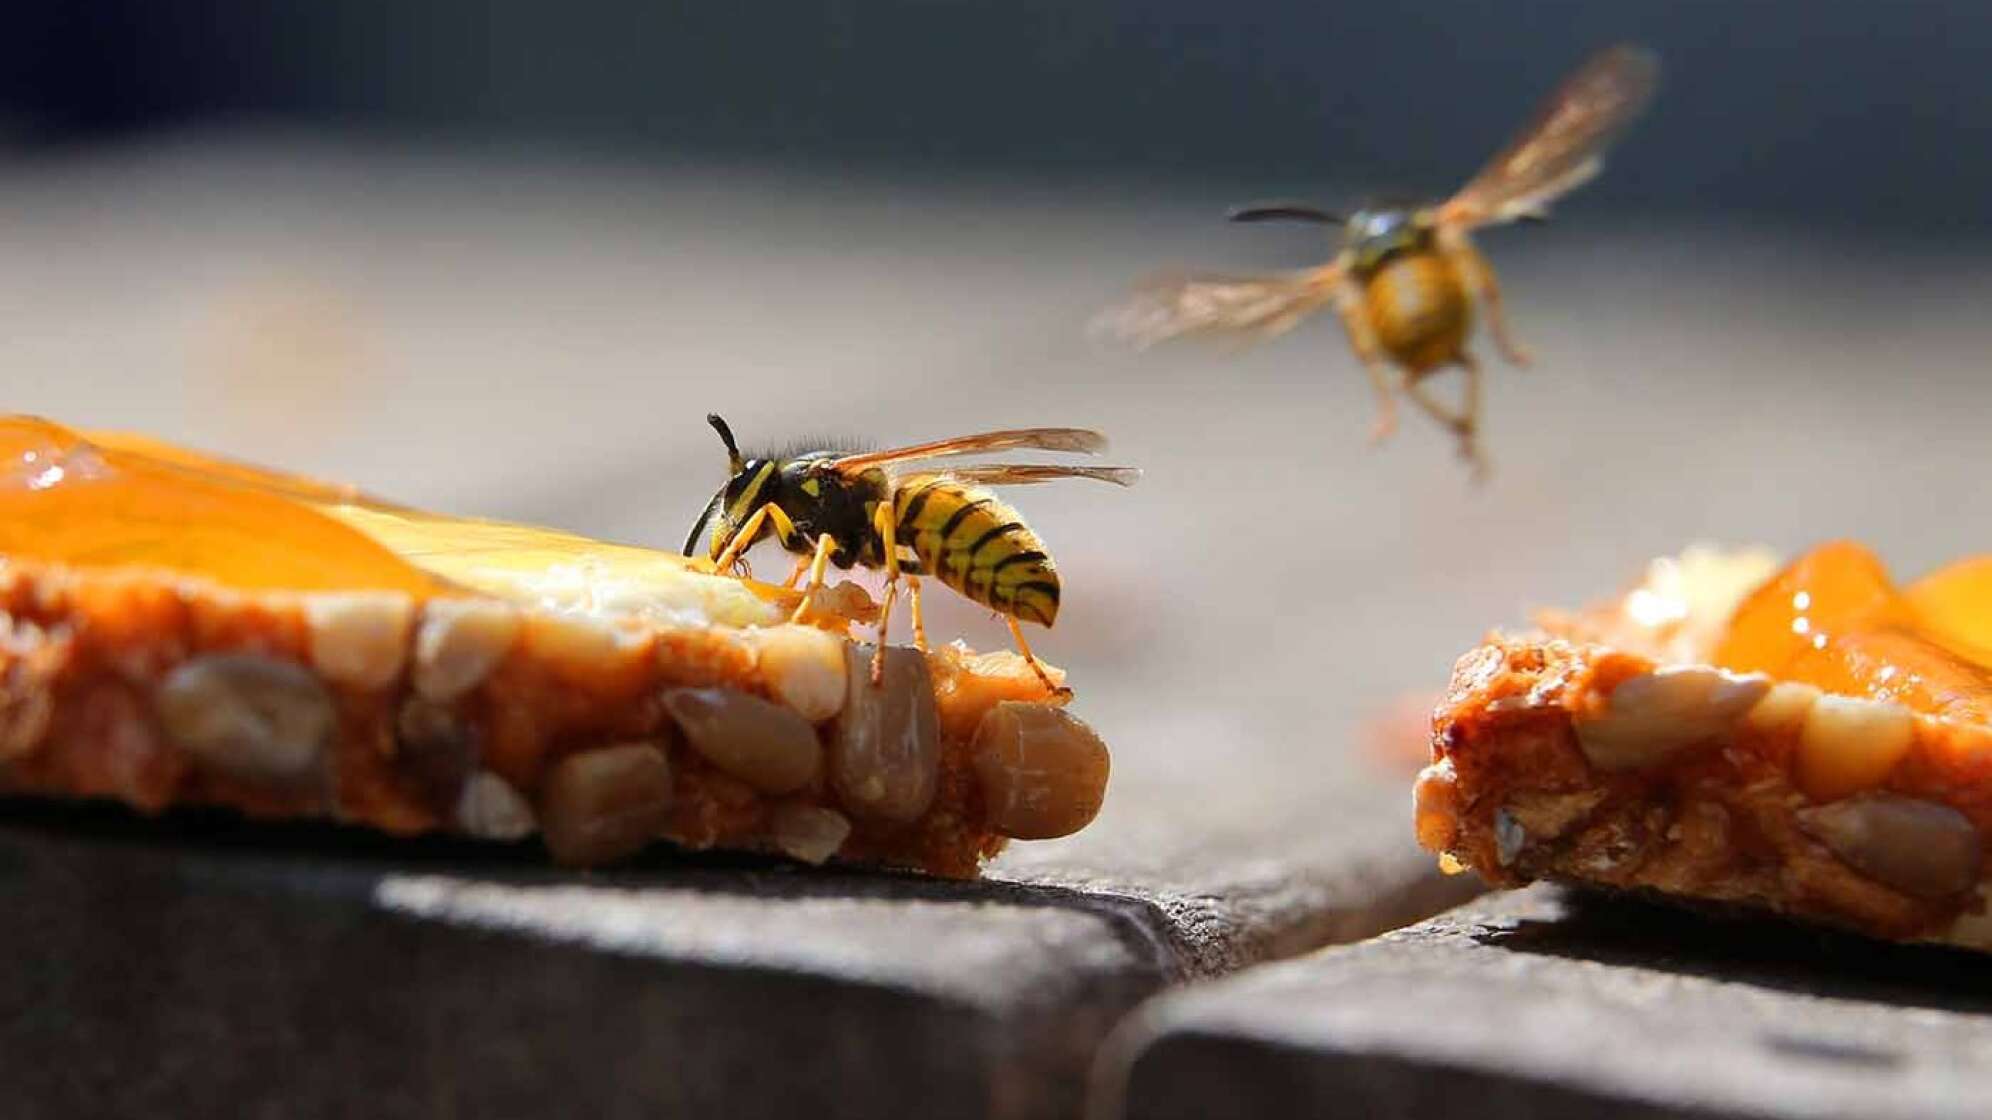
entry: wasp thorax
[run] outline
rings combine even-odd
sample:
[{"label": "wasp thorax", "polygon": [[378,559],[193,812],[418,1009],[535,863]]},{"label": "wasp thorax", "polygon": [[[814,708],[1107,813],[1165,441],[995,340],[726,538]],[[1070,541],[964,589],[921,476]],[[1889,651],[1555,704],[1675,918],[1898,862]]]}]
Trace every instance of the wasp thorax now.
[{"label": "wasp thorax", "polygon": [[1419,221],[1415,212],[1408,208],[1380,207],[1357,211],[1346,225],[1345,244],[1356,257],[1359,268],[1372,267],[1395,253],[1417,249],[1423,244],[1428,232],[1425,224]]}]

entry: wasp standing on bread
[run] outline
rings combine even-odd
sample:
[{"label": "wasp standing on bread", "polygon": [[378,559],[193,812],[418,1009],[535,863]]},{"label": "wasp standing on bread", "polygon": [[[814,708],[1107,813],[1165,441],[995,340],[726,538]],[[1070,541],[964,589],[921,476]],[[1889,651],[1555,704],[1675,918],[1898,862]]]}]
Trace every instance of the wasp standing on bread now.
[{"label": "wasp standing on bread", "polygon": [[787,580],[790,587],[807,572],[804,596],[792,620],[805,618],[829,565],[883,569],[886,579],[872,679],[879,682],[892,607],[900,577],[908,578],[916,645],[926,648],[917,577],[928,574],[962,595],[1005,616],[1019,650],[1049,692],[1060,692],[1026,643],[1019,620],[1052,626],[1060,605],[1060,582],[1052,557],[1020,516],[985,487],[1037,483],[1063,478],[1089,478],[1126,486],[1140,476],[1133,468],[1004,464],[912,471],[906,465],[942,457],[1021,449],[1097,454],[1106,447],[1103,435],[1077,428],[1038,428],[996,431],[879,452],[806,451],[788,455],[743,457],[726,422],[715,414],[706,418],[725,443],[731,476],[703,511],[686,541],[683,554],[691,556],[708,524],[717,517],[707,555],[721,571],[730,568],[759,540],[770,535],[801,558]]},{"label": "wasp standing on bread", "polygon": [[[1400,385],[1413,402],[1456,435],[1461,453],[1482,474],[1486,465],[1477,441],[1480,412],[1479,364],[1465,348],[1475,301],[1484,308],[1496,346],[1512,365],[1524,366],[1530,359],[1507,328],[1494,272],[1472,243],[1470,231],[1483,226],[1544,217],[1549,204],[1599,172],[1603,150],[1645,107],[1656,85],[1658,65],[1650,51],[1620,45],[1594,54],[1545,101],[1529,124],[1460,191],[1439,205],[1390,203],[1364,208],[1346,217],[1301,204],[1281,203],[1242,207],[1229,216],[1236,222],[1291,220],[1342,226],[1341,249],[1322,267],[1266,277],[1189,276],[1160,280],[1096,321],[1098,329],[1142,345],[1197,333],[1267,338],[1283,333],[1321,307],[1336,308],[1354,350],[1370,375],[1380,405],[1372,439],[1382,441],[1395,429],[1394,391]],[[1464,401],[1456,411],[1433,396],[1423,381],[1428,375],[1455,364],[1465,372]]]}]

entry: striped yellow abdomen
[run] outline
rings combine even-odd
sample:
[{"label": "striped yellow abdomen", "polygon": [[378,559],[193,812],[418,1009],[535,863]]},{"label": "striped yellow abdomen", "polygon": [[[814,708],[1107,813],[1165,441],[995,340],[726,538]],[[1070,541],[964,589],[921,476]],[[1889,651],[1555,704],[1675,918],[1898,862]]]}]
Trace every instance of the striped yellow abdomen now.
[{"label": "striped yellow abdomen", "polygon": [[966,597],[1003,614],[1051,627],[1059,610],[1060,588],[1054,563],[1038,539],[1012,508],[984,488],[962,483],[943,475],[924,475],[903,479],[895,491],[896,531],[898,542],[911,548],[929,574]]},{"label": "striped yellow abdomen", "polygon": [[1461,351],[1472,313],[1456,270],[1435,253],[1423,252],[1401,255],[1384,263],[1368,280],[1365,293],[1370,316],[1381,346],[1401,365],[1417,374],[1452,362]]}]

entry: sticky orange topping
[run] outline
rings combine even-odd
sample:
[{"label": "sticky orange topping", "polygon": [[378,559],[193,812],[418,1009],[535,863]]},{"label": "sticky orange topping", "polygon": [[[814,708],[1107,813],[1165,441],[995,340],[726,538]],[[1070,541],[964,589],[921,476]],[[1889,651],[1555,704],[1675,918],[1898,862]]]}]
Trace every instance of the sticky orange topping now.
[{"label": "sticky orange topping", "polygon": [[243,589],[436,591],[441,583],[372,539],[296,499],[315,483],[214,460],[133,437],[90,438],[43,419],[0,416],[0,554],[92,567],[129,565],[165,568],[206,577]]},{"label": "sticky orange topping", "polygon": [[1905,600],[1921,621],[1938,639],[1980,665],[1992,666],[1992,556],[1979,556],[1956,562],[1925,577],[1906,589]]},{"label": "sticky orange topping", "polygon": [[[663,621],[697,619],[738,626],[780,622],[800,599],[790,588],[715,576],[674,552],[600,541],[549,528],[424,512],[373,497],[353,488],[195,452],[136,434],[76,431],[40,418],[0,415],[0,559],[12,557],[86,567],[144,567],[173,570],[245,590],[392,590],[421,595],[482,593],[551,609]],[[862,618],[861,604],[813,617],[818,625],[841,630],[848,619]]]},{"label": "sticky orange topping", "polygon": [[1899,702],[1918,712],[1992,724],[1992,662],[1983,655],[1992,644],[1976,640],[1992,636],[1992,561],[1975,558],[1941,570],[1902,592],[1892,583],[1884,566],[1868,549],[1850,542],[1832,542],[1807,553],[1757,589],[1736,610],[1714,655],[1715,664],[1740,672],[1761,671],[1779,679],[1809,682],[1831,692]]}]

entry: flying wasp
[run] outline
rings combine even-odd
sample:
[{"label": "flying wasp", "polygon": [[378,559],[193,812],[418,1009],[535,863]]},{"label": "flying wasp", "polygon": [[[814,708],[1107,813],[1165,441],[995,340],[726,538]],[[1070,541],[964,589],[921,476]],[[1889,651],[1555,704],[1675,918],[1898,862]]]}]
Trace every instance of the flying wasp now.
[{"label": "flying wasp", "polygon": [[808,576],[793,621],[805,618],[830,566],[883,569],[886,580],[871,680],[880,681],[890,618],[899,580],[906,577],[916,645],[927,648],[918,577],[926,575],[1003,616],[1022,655],[1049,692],[1060,692],[1032,651],[1018,623],[1025,620],[1051,628],[1059,611],[1061,588],[1054,560],[1020,515],[986,487],[1038,483],[1064,478],[1090,478],[1127,487],[1140,476],[1134,468],[1023,464],[983,464],[932,470],[908,470],[910,464],[945,457],[1020,449],[1099,454],[1107,444],[1098,432],[1074,428],[1035,428],[996,431],[873,452],[805,451],[787,455],[743,456],[725,420],[715,414],[706,417],[725,445],[730,476],[701,513],[685,543],[683,554],[691,557],[708,524],[716,519],[706,555],[719,570],[731,570],[752,545],[770,535],[799,558],[785,585]]},{"label": "flying wasp", "polygon": [[[1290,220],[1342,227],[1341,246],[1328,264],[1299,272],[1261,277],[1180,276],[1158,281],[1100,317],[1095,328],[1143,346],[1181,336],[1222,333],[1249,339],[1280,335],[1320,308],[1333,305],[1374,386],[1379,408],[1372,441],[1385,440],[1396,428],[1395,390],[1400,387],[1418,407],[1455,434],[1461,455],[1482,475],[1487,466],[1479,445],[1480,366],[1465,346],[1476,301],[1484,310],[1496,347],[1512,365],[1527,366],[1530,357],[1507,327],[1496,276],[1469,236],[1477,227],[1545,218],[1549,204],[1597,175],[1607,145],[1644,110],[1657,83],[1656,56],[1638,47],[1616,46],[1594,54],[1546,99],[1528,125],[1454,196],[1438,204],[1383,203],[1343,216],[1299,203],[1271,203],[1240,207],[1228,216],[1238,222]],[[1464,399],[1456,410],[1432,394],[1425,378],[1451,365],[1464,370]]]}]

